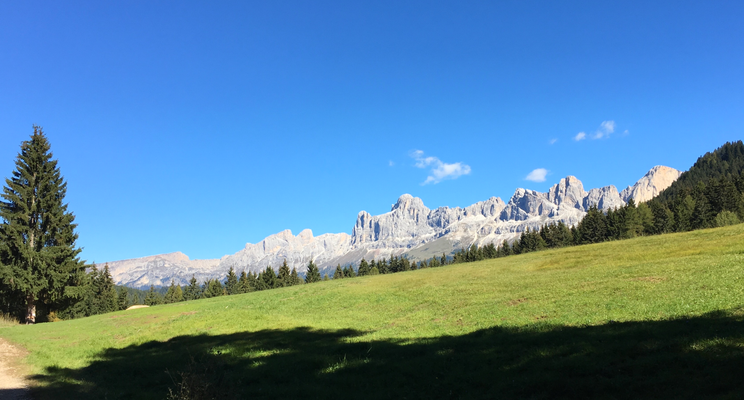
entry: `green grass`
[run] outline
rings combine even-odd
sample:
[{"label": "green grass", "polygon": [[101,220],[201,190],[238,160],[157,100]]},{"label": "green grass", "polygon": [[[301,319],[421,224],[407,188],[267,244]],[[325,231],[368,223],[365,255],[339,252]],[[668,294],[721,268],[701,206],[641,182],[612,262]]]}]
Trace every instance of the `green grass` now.
[{"label": "green grass", "polygon": [[188,387],[194,399],[202,388],[219,398],[641,398],[740,398],[744,396],[744,267],[744,224],[731,227],[590,245],[397,274],[341,280],[268,291],[119,312],[77,320],[28,326],[0,326],[0,336],[27,348],[37,398],[166,398],[169,392]]}]

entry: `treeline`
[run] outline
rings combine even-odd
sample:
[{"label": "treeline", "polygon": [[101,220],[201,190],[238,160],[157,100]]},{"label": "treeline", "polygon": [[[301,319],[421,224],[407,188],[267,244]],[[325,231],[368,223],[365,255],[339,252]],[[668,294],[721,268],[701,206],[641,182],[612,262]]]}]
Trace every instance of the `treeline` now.
[{"label": "treeline", "polygon": [[700,158],[690,170],[682,174],[679,180],[649,202],[636,205],[632,199],[624,206],[603,212],[595,206],[590,208],[582,220],[575,226],[569,228],[562,222],[543,225],[540,229],[525,229],[517,240],[510,244],[505,241],[496,247],[493,243],[482,247],[475,246],[455,252],[453,263],[476,261],[547,249],[625,239],[646,235],[653,235],[732,225],[744,220],[744,144],[740,142],[727,143],[719,149]]},{"label": "treeline", "polygon": [[265,270],[256,273],[242,271],[239,277],[231,266],[224,280],[217,279],[210,279],[200,284],[193,275],[188,285],[184,286],[176,285],[174,280],[163,295],[152,285],[144,298],[144,304],[150,306],[229,295],[240,294],[291,286],[307,284],[334,279],[340,279],[371,275],[387,274],[440,266],[452,262],[443,254],[441,258],[435,258],[425,261],[411,261],[403,257],[394,257],[368,261],[362,259],[357,269],[352,264],[344,267],[338,264],[331,279],[326,273],[322,277],[316,264],[311,260],[307,267],[307,271],[304,278],[300,276],[295,267],[290,270],[286,260],[276,273],[269,265]]}]

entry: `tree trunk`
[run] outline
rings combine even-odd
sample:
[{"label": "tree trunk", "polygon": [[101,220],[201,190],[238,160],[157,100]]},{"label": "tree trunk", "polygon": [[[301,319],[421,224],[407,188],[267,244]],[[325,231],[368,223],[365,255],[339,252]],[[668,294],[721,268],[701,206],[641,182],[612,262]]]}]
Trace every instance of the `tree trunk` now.
[{"label": "tree trunk", "polygon": [[27,297],[27,305],[26,324],[33,324],[35,323],[36,315],[36,308],[34,296],[33,294],[28,294]]}]

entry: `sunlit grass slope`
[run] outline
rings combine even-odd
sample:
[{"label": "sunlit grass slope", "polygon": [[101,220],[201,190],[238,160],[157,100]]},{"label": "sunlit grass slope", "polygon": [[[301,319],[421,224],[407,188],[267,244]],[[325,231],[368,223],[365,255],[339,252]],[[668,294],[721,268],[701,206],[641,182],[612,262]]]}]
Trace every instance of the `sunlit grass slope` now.
[{"label": "sunlit grass slope", "polygon": [[611,398],[700,397],[740,398],[743,384],[726,376],[741,376],[744,366],[744,225],[651,237],[547,251],[480,262],[380,276],[348,279],[247,294],[125,311],[77,320],[31,326],[0,327],[0,335],[29,350],[28,362],[34,371],[38,398],[164,398],[182,382],[221,393],[219,397],[398,398],[506,398],[606,397]]}]

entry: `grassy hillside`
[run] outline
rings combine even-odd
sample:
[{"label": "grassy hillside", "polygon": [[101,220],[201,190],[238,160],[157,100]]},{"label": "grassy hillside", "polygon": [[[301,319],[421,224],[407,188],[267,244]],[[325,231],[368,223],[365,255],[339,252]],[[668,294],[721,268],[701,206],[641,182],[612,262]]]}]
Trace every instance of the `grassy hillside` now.
[{"label": "grassy hillside", "polygon": [[37,398],[166,398],[169,394],[189,389],[195,399],[202,388],[220,398],[496,398],[702,398],[741,398],[744,394],[744,263],[744,224],[735,226],[547,251],[479,262],[382,276],[356,278],[101,315],[78,320],[29,326],[0,327],[0,335],[29,350],[28,362],[35,375]]}]

